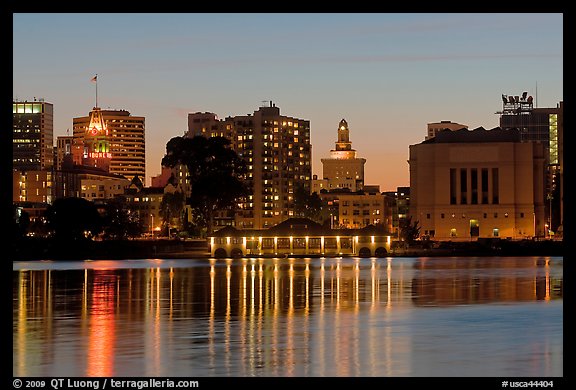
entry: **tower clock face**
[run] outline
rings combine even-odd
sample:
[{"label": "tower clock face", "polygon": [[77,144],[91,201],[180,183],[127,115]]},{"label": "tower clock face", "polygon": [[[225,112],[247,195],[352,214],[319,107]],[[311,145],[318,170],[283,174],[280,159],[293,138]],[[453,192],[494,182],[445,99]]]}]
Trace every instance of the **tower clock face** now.
[{"label": "tower clock face", "polygon": [[90,130],[90,134],[94,136],[96,136],[98,132],[98,129],[95,127],[94,127]]}]

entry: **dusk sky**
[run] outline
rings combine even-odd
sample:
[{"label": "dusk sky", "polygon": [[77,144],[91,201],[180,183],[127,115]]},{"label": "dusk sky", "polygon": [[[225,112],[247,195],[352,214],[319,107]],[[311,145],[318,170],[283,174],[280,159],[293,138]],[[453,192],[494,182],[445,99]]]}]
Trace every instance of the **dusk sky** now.
[{"label": "dusk sky", "polygon": [[160,163],[168,140],[187,131],[187,113],[211,111],[221,117],[251,114],[267,100],[275,103],[281,114],[310,120],[313,173],[322,176],[321,158],[327,158],[336,140],[338,123],[343,118],[348,121],[353,149],[366,159],[365,184],[379,184],[382,192],[409,185],[409,145],[424,141],[427,123],[446,120],[488,129],[498,126],[503,94],[520,96],[524,90],[534,96],[538,107],[555,107],[563,98],[563,15],[559,13],[449,14],[385,13],[270,13],[239,14],[103,13],[15,13],[13,17],[13,99],[24,100],[43,98],[54,105],[54,139],[72,129],[72,118],[88,115],[95,104],[95,85],[89,80],[98,73],[98,104],[103,109],[125,109],[135,116],[145,116],[146,146],[146,184],[161,171]]}]

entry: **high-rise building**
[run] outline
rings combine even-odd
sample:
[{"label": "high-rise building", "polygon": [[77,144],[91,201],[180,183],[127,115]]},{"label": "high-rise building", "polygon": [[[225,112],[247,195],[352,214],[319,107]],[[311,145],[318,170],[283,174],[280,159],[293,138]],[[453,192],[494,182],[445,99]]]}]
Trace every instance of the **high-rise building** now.
[{"label": "high-rise building", "polygon": [[323,166],[323,179],[321,179],[321,185],[312,185],[317,188],[319,187],[330,191],[340,189],[349,189],[352,193],[363,189],[364,183],[364,167],[366,159],[357,157],[356,150],[352,149],[348,124],[345,119],[342,119],[339,124],[337,132],[337,139],[335,149],[330,151],[330,157],[321,159]]},{"label": "high-rise building", "polygon": [[95,106],[88,116],[73,118],[73,133],[74,141],[72,150],[75,164],[98,167],[114,174],[122,175],[131,181],[137,175],[141,180],[145,180],[145,118],[140,116],[132,116],[127,110],[102,110]]},{"label": "high-rise building", "polygon": [[516,129],[505,130],[498,128],[486,130],[481,127],[471,131],[464,129],[456,131],[441,132],[431,139],[409,147],[410,183],[410,206],[409,213],[413,221],[420,221],[421,234],[437,240],[474,240],[478,238],[530,238],[545,235],[544,188],[545,153],[543,143],[521,142],[520,132]]},{"label": "high-rise building", "polygon": [[534,106],[534,100],[526,91],[522,95],[515,96],[502,94],[502,111],[497,112],[500,116],[500,128],[505,129],[519,129],[522,142],[536,142],[544,144],[546,156],[546,178],[545,195],[547,199],[546,212],[549,231],[555,231],[563,222],[563,215],[562,194],[560,182],[561,178],[560,160],[560,154],[562,147],[561,143],[563,139],[563,101],[554,108],[543,108]]},{"label": "high-rise building", "polygon": [[207,136],[223,136],[230,139],[234,150],[245,160],[248,170],[246,179],[249,195],[239,205],[239,209],[235,215],[235,226],[244,229],[260,229],[270,227],[294,216],[294,191],[300,184],[309,192],[311,177],[310,121],[280,114],[280,109],[271,102],[269,106],[263,106],[253,113],[243,116],[228,117],[222,120],[212,113],[191,113],[188,120],[189,124],[187,136],[192,137],[198,135]]},{"label": "high-rise building", "polygon": [[24,101],[24,102],[13,101],[13,169],[19,171],[25,172],[31,170],[37,171],[53,167],[53,104],[46,102],[42,99],[37,102],[35,98],[33,102]]},{"label": "high-rise building", "polygon": [[65,156],[70,156],[70,159],[72,154],[73,136],[58,136],[57,139],[56,149],[55,156],[55,166],[56,170],[61,170],[64,160]]}]

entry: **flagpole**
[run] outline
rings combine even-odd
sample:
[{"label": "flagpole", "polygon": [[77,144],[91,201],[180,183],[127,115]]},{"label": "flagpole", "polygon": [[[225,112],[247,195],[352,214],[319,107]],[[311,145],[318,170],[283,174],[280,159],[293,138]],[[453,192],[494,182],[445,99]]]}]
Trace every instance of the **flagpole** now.
[{"label": "flagpole", "polygon": [[98,81],[97,77],[98,75],[97,73],[95,77],[96,89],[96,107],[98,107],[98,89],[97,87]]}]

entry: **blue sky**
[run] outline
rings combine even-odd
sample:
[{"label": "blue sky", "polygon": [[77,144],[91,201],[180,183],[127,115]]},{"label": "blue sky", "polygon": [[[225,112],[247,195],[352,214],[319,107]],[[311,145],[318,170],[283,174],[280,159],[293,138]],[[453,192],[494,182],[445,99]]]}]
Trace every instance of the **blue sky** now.
[{"label": "blue sky", "polygon": [[563,98],[563,15],[559,13],[421,13],[312,13],[197,14],[143,13],[14,13],[13,18],[13,97],[22,100],[41,97],[54,104],[55,137],[72,128],[72,117],[86,116],[95,104],[95,87],[89,80],[98,73],[98,104],[105,109],[126,109],[133,115],[146,117],[146,182],[160,171],[160,162],[169,139],[187,131],[187,113],[211,111],[221,117],[251,114],[265,101],[272,100],[284,115],[310,120],[313,174],[322,175],[321,158],[327,157],[335,142],[338,123],[343,117],[348,121],[353,146],[366,161],[366,184],[379,184],[382,191],[409,185],[408,147],[424,140],[427,123],[446,120],[489,129],[497,126],[502,94],[521,95],[524,90],[535,96],[539,107],[555,107]]}]

